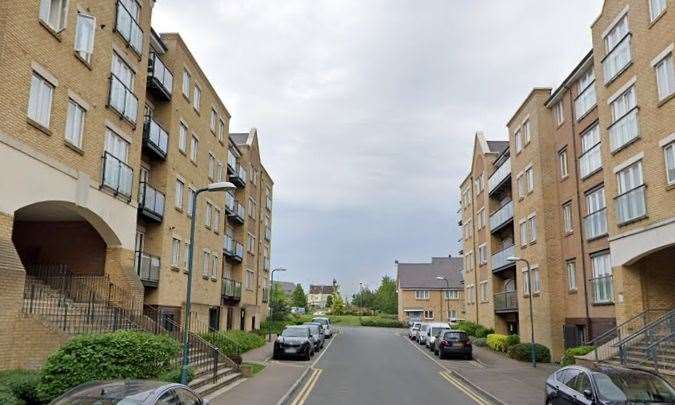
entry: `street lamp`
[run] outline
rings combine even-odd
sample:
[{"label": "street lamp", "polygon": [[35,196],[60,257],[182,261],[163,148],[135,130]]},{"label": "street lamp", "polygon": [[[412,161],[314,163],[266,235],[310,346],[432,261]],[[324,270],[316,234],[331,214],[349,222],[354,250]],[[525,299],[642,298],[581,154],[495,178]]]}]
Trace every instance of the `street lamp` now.
[{"label": "street lamp", "polygon": [[[448,324],[450,324],[449,312],[447,306],[446,298],[445,296],[445,292],[443,292],[442,295],[443,305],[444,303],[443,307],[446,311],[447,316]],[[448,290],[450,289],[450,285],[448,280],[446,277],[440,276],[436,276],[436,279],[445,281],[447,289]]]},{"label": "street lamp", "polygon": [[268,342],[271,342],[271,329],[273,318],[273,295],[272,291],[274,288],[274,273],[278,271],[280,272],[284,272],[287,270],[284,268],[277,268],[272,270],[270,275],[271,277],[271,285],[268,300],[269,304],[270,318],[267,323],[268,323]]},{"label": "street lamp", "polygon": [[362,316],[363,308],[364,301],[362,300],[364,299],[363,294],[363,282],[359,282],[360,288],[359,292],[360,296],[360,309],[359,311],[360,317]]},{"label": "street lamp", "polygon": [[531,274],[531,269],[529,261],[525,259],[519,257],[513,256],[509,256],[506,260],[510,262],[516,262],[520,261],[525,263],[527,267],[527,279],[529,302],[529,306],[531,329],[531,348],[532,366],[536,367],[535,347],[534,332],[533,309],[532,293]]},{"label": "street lamp", "polygon": [[197,189],[193,195],[192,200],[192,210],[190,236],[190,243],[188,253],[188,267],[185,312],[183,328],[183,348],[181,374],[180,378],[182,384],[187,385],[187,381],[189,368],[189,326],[191,306],[192,273],[193,267],[193,254],[195,242],[195,223],[197,211],[197,198],[200,193],[205,192],[215,192],[232,190],[237,189],[235,185],[229,182],[217,182],[210,184],[204,188]]}]

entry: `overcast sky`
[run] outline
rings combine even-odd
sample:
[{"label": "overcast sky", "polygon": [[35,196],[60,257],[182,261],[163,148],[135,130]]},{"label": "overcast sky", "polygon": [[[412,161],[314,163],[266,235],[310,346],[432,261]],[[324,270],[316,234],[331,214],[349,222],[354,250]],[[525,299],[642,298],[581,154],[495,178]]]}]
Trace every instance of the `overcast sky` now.
[{"label": "overcast sky", "polygon": [[375,288],[383,274],[394,275],[394,261],[428,261],[430,257],[457,253],[459,230],[457,225],[458,185],[468,172],[475,130],[483,130],[488,139],[506,139],[505,124],[532,87],[556,87],[591,47],[590,25],[599,13],[602,0],[492,0],[488,1],[306,0],[192,0],[161,0],[156,3],[152,26],[159,32],[180,32],[232,115],[230,130],[237,133],[257,126],[263,162],[275,182],[274,195],[272,266],[289,269],[279,277],[287,281],[328,284],[336,277],[344,293],[351,294],[362,281]]}]

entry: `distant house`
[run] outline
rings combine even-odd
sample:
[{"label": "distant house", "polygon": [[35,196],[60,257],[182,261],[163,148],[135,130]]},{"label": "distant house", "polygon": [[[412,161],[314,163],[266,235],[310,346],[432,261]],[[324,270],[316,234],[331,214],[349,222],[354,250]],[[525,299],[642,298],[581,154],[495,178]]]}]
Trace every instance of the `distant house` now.
[{"label": "distant house", "polygon": [[335,287],[332,285],[310,285],[309,292],[307,297],[309,306],[322,309],[326,308],[328,296],[332,295],[335,291]]},{"label": "distant house", "polygon": [[274,283],[279,286],[284,293],[285,295],[290,296],[294,290],[296,288],[297,284],[292,282],[276,281]]}]

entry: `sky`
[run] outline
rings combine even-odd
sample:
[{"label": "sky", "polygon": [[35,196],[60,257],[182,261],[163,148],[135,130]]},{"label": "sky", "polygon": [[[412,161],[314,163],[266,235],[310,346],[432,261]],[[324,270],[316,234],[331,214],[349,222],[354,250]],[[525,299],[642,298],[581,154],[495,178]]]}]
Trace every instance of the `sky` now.
[{"label": "sky", "polygon": [[506,140],[506,123],[533,87],[556,87],[591,48],[590,25],[600,12],[602,0],[329,0],[159,0],[154,9],[153,26],[157,32],[179,32],[231,113],[230,132],[244,132],[257,127],[263,163],[275,182],[272,241],[272,267],[282,267],[288,271],[274,274],[281,280],[310,284],[330,284],[335,277],[346,296],[358,290],[360,281],[375,289],[383,275],[395,276],[394,262],[428,262],[432,256],[457,255],[460,230],[457,224],[459,185],[469,170],[475,131],[483,131],[487,139]]}]

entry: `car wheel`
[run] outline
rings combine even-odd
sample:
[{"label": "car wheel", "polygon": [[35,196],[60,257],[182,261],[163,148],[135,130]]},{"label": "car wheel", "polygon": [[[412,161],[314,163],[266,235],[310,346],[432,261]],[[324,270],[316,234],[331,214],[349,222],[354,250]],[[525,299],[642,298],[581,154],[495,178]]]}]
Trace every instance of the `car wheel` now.
[{"label": "car wheel", "polygon": [[441,351],[439,351],[439,357],[441,360],[445,359],[445,356],[443,352]]},{"label": "car wheel", "polygon": [[306,356],[304,358],[305,361],[309,361],[311,360],[312,352],[309,350],[308,349]]},{"label": "car wheel", "polygon": [[465,357],[466,360],[472,360],[472,354],[466,354]]}]

